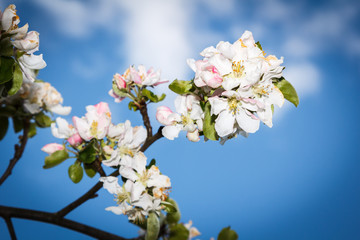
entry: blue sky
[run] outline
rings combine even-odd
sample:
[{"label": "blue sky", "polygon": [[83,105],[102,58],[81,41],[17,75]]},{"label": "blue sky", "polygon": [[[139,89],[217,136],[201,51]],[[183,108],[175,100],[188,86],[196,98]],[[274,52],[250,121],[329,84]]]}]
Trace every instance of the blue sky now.
[{"label": "blue sky", "polygon": [[[141,125],[139,114],[127,110],[127,102],[117,105],[107,93],[111,86],[112,74],[121,73],[131,64],[141,64],[161,70],[164,79],[191,79],[193,74],[186,64],[186,58],[200,59],[199,51],[222,40],[233,42],[246,30],[252,31],[256,41],[260,41],[266,53],[284,57],[284,76],[297,88],[301,102],[297,109],[288,103],[281,109],[275,109],[274,128],[262,126],[257,133],[230,141],[223,146],[214,142],[191,143],[183,135],[174,141],[163,139],[153,145],[146,153],[148,159],[155,158],[162,172],[171,178],[173,188],[171,195],[180,205],[183,222],[192,221],[202,234],[199,239],[215,238],[222,227],[229,226],[236,230],[241,239],[360,239],[360,140],[360,128],[358,123],[360,95],[360,4],[356,1],[237,1],[233,0],[219,1],[212,0],[182,1],[115,1],[19,0],[15,1],[1,0],[0,5],[1,10],[11,3],[16,4],[22,24],[29,23],[29,29],[40,32],[40,49],[48,66],[40,72],[39,78],[51,83],[63,94],[64,104],[74,107],[71,115],[82,116],[85,112],[85,106],[103,101],[109,102],[115,124],[130,119],[133,125]],[[58,141],[51,134],[47,128],[30,141],[24,155],[11,176],[0,189],[0,204],[55,212],[81,195],[98,180],[85,178],[78,184],[74,184],[67,178],[67,169],[72,161],[65,162],[58,167],[47,170],[42,169],[45,154],[39,150],[46,143]],[[111,195],[101,189],[99,198],[91,200],[70,214],[69,218],[127,237],[136,237],[137,228],[128,223],[126,217],[107,212],[103,209],[114,204]],[[23,220],[14,220],[18,239],[91,239],[83,235],[51,225]],[[11,132],[0,144],[2,155],[0,172],[4,171],[13,153],[13,146],[17,141],[17,136]],[[159,89],[169,94],[163,104],[173,107],[174,96],[165,85]],[[9,239],[5,223],[0,219],[0,239]],[[156,104],[149,110],[154,128],[159,126],[154,117]]]}]

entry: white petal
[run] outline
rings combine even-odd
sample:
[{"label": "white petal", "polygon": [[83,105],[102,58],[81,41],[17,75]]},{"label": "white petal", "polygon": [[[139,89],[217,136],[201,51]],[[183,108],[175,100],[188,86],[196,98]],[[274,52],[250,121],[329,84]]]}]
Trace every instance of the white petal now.
[{"label": "white petal", "polygon": [[209,59],[209,63],[214,66],[215,66],[217,70],[218,70],[220,75],[223,76],[232,72],[232,62],[228,59],[224,57],[224,56],[220,54],[217,54],[215,55]]},{"label": "white petal", "polygon": [[240,85],[242,78],[238,78],[227,76],[229,77],[224,77],[222,84],[222,85],[224,89],[229,91],[236,87],[238,87]]},{"label": "white petal", "polygon": [[235,117],[227,110],[225,110],[220,113],[218,117],[215,121],[215,129],[217,133],[220,137],[223,137],[234,132],[234,127]]},{"label": "white petal", "polygon": [[46,108],[50,111],[57,114],[62,115],[69,115],[72,109],[70,106],[65,106],[67,107],[60,105],[62,104],[60,104]]},{"label": "white petal", "polygon": [[111,153],[111,157],[107,160],[103,160],[102,163],[107,166],[111,167],[114,166],[119,166],[120,162],[120,155],[118,151],[119,150],[115,150]]},{"label": "white petal", "polygon": [[228,104],[227,100],[222,98],[216,97],[212,97],[208,99],[211,105],[211,115],[218,115],[219,113],[227,108]]},{"label": "white petal", "polygon": [[136,181],[138,178],[138,177],[135,172],[131,167],[120,166],[119,173],[120,171],[120,175],[132,181]]},{"label": "white petal", "polygon": [[236,118],[237,122],[242,129],[246,132],[251,133],[255,133],[259,128],[259,123],[260,123],[259,119],[250,113],[247,113],[244,109],[240,108],[239,108],[236,114]]},{"label": "white petal", "polygon": [[136,170],[138,174],[143,174],[143,173],[145,170],[146,166],[146,162],[147,158],[146,157],[142,152],[138,152],[134,157],[133,159],[132,168]]},{"label": "white petal", "polygon": [[132,203],[134,201],[138,201],[141,195],[145,190],[145,186],[140,182],[135,182],[132,187],[131,195],[131,199]]},{"label": "white petal", "polygon": [[162,132],[163,136],[170,140],[174,140],[174,138],[177,138],[182,128],[182,126],[178,124],[177,125],[169,126],[165,126],[162,130]]},{"label": "white petal", "polygon": [[103,187],[111,194],[117,194],[122,192],[122,189],[118,183],[118,179],[117,177],[109,176],[107,177],[102,177],[98,180],[102,182],[103,182]]},{"label": "white petal", "polygon": [[170,178],[168,176],[164,175],[158,175],[150,178],[147,182],[147,186],[150,187],[166,188],[171,187],[171,185]]}]

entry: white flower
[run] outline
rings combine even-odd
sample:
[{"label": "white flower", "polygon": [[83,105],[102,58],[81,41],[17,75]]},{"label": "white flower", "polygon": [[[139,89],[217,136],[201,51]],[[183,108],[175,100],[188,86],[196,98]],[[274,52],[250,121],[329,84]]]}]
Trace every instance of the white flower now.
[{"label": "white flower", "polygon": [[38,55],[30,54],[25,54],[18,59],[21,69],[23,73],[24,82],[34,82],[36,78],[36,74],[35,70],[39,70],[44,68],[46,67],[46,63],[43,59],[43,55],[42,54]]},{"label": "white flower", "polygon": [[103,182],[103,186],[109,193],[114,195],[115,197],[115,201],[117,202],[118,206],[107,207],[105,210],[110,211],[118,215],[123,214],[128,214],[126,213],[132,209],[132,208],[129,204],[131,201],[129,192],[131,191],[133,184],[131,181],[127,181],[122,187],[118,184],[118,179],[115,177],[110,176],[108,177],[101,177],[99,181]]},{"label": "white flower", "polygon": [[132,128],[129,119],[122,125],[112,126],[109,131],[109,133],[111,129],[110,137],[115,137],[118,141],[117,148],[113,152],[109,160],[102,161],[103,164],[107,166],[119,166],[120,164],[130,166],[134,157],[142,158],[141,152],[139,152],[141,145],[145,142],[147,135],[146,128],[139,126]]},{"label": "white flower", "polygon": [[[62,139],[66,139],[77,133],[74,127],[70,124],[64,119],[60,117],[57,117],[56,119],[56,123],[51,123],[51,130],[54,137]],[[55,126],[57,125],[58,127]]]},{"label": "white flower", "polygon": [[22,51],[27,52],[25,53],[30,54],[38,50],[39,44],[39,33],[35,31],[32,31],[27,33],[24,39],[21,39],[12,41],[12,44],[17,48]]},{"label": "white flower", "polygon": [[80,135],[85,141],[89,141],[94,138],[99,139],[103,139],[107,135],[109,127],[111,123],[111,113],[107,103],[101,102],[95,105],[90,105],[86,107],[87,112],[84,117],[80,118],[76,117],[73,117],[73,120],[75,127]]},{"label": "white flower", "polygon": [[[168,115],[167,120],[162,122],[169,124],[163,128],[162,132],[163,136],[164,136],[170,140],[172,140],[178,136],[180,131],[183,130],[195,134],[199,133],[195,131],[198,129],[202,132],[202,124],[203,112],[200,106],[200,103],[196,96],[192,95],[188,95],[184,96],[179,95],[175,100],[175,106],[177,113],[173,113]],[[197,136],[192,135],[188,140],[193,140],[197,141]]]},{"label": "white flower", "polygon": [[189,235],[188,240],[190,240],[195,237],[201,235],[201,234],[196,227],[193,227],[192,224],[193,224],[191,220],[187,223],[183,225],[187,228],[186,229],[190,230],[189,231]]},{"label": "white flower", "polygon": [[23,87],[21,97],[25,98],[24,106],[27,111],[33,114],[40,112],[42,108],[51,112],[62,115],[68,115],[71,111],[71,107],[64,107],[61,105],[63,101],[60,93],[52,86],[46,82],[37,82],[31,83],[23,84]]},{"label": "white flower", "polygon": [[221,95],[227,98],[216,97],[208,98],[211,105],[211,114],[219,115],[218,116],[215,121],[215,129],[219,136],[222,137],[235,133],[237,129],[237,125],[246,132],[253,133],[257,131],[259,127],[259,118],[255,116],[252,112],[258,110],[258,102],[254,101],[246,101],[249,99],[242,98],[238,92],[232,91],[226,91]]},{"label": "white flower", "polygon": [[16,9],[15,5],[11,4],[6,8],[2,14],[1,20],[2,30],[4,30],[6,32],[10,32],[17,29],[20,21],[19,17],[16,14]]},{"label": "white flower", "polygon": [[160,84],[168,82],[169,81],[162,81],[160,78],[160,71],[154,71],[152,67],[150,69],[146,71],[145,67],[143,65],[139,65],[137,71],[134,66],[130,66],[129,70],[129,74],[125,75],[125,79],[127,79],[127,81],[132,81],[139,85],[156,86]]}]

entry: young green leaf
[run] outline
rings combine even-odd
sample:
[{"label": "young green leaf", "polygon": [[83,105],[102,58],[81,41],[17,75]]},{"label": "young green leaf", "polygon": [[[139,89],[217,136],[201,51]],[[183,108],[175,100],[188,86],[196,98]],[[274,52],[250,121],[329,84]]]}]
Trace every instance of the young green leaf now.
[{"label": "young green leaf", "polygon": [[152,167],[150,166],[156,165],[156,160],[154,159],[152,159],[148,165],[147,167],[146,165],[146,169],[150,169]]},{"label": "young green leaf", "polygon": [[215,129],[215,120],[216,116],[214,114],[212,117],[211,112],[211,107],[210,102],[207,102],[204,108],[205,108],[205,114],[204,119],[203,130],[204,136],[211,140],[215,140],[214,141],[218,140],[218,136]]},{"label": "young green leaf", "polygon": [[189,236],[189,230],[182,224],[177,224],[170,227],[170,233],[169,240],[188,240]]},{"label": "young green leaf", "polygon": [[160,229],[160,224],[159,219],[155,212],[150,212],[147,221],[147,229],[145,237],[145,240],[157,240]]},{"label": "young green leaf", "polygon": [[163,94],[160,96],[156,95],[151,91],[145,88],[142,91],[142,95],[149,99],[152,102],[156,103],[162,101],[166,96],[167,95]]},{"label": "young green leaf", "polygon": [[181,218],[181,214],[178,205],[174,199],[168,198],[166,201],[170,203],[175,207],[176,211],[174,212],[168,212],[166,216],[166,219],[169,224],[175,224],[179,222]]},{"label": "young green leaf", "polygon": [[51,125],[52,121],[50,117],[46,115],[42,112],[41,112],[35,116],[35,121],[38,127],[44,128],[52,126]]},{"label": "young green leaf", "polygon": [[135,112],[139,109],[137,105],[132,101],[130,101],[128,105],[129,110],[133,110]]},{"label": "young green leaf", "polygon": [[96,172],[91,165],[87,164],[84,164],[84,168],[85,172],[88,177],[93,178],[96,174]]},{"label": "young green leaf", "polygon": [[229,227],[223,228],[219,234],[217,240],[236,240],[238,239],[238,235],[237,234],[234,230],[230,229],[230,225]]},{"label": "young green leaf", "polygon": [[275,86],[279,88],[279,89],[283,94],[285,98],[286,99],[297,107],[299,103],[299,99],[296,91],[294,87],[288,81],[283,78],[278,82],[274,83]]},{"label": "young green leaf", "polygon": [[193,83],[190,81],[179,80],[176,79],[169,85],[169,89],[176,93],[181,95],[184,94],[190,93],[193,88]]},{"label": "young green leaf", "polygon": [[162,201],[161,204],[162,204],[164,208],[164,212],[165,211],[169,213],[172,213],[177,211],[176,207],[171,202],[167,201]]},{"label": "young green leaf", "polygon": [[263,51],[262,47],[259,41],[258,41],[255,43],[259,49]]},{"label": "young green leaf", "polygon": [[79,183],[83,177],[83,169],[81,165],[81,163],[76,161],[73,165],[70,166],[68,170],[68,174],[71,180],[75,183]]},{"label": "young green leaf", "polygon": [[0,77],[0,84],[6,83],[6,82],[10,81],[13,77],[13,66],[15,62],[13,58],[9,57],[1,57]]},{"label": "young green leaf", "polygon": [[20,118],[16,117],[13,117],[12,120],[13,120],[13,124],[14,132],[16,133],[20,132],[23,128],[23,122]]},{"label": "young green leaf", "polygon": [[31,123],[30,124],[28,133],[28,137],[31,138],[35,136],[37,132],[36,125],[37,124],[33,122]]},{"label": "young green leaf", "polygon": [[13,95],[18,92],[19,89],[21,88],[23,80],[23,75],[19,65],[17,64],[15,64],[15,69],[13,75],[12,87],[11,88],[8,92],[8,93],[10,96]]},{"label": "young green leaf", "polygon": [[91,163],[96,160],[97,154],[97,149],[95,147],[95,141],[91,141],[82,151],[80,151],[78,159],[82,162],[90,164]]},{"label": "young green leaf", "polygon": [[112,88],[115,94],[120,97],[128,97],[132,99],[130,94],[128,94],[126,89],[124,88],[125,89],[120,89],[118,88],[116,83],[114,81],[112,87]]},{"label": "young green leaf", "polygon": [[64,149],[65,150],[60,150],[56,151],[50,155],[46,157],[45,158],[45,163],[43,167],[44,169],[48,169],[53,167],[61,163],[68,158],[69,158],[68,152]]},{"label": "young green leaf", "polygon": [[9,123],[8,117],[5,117],[1,116],[0,119],[0,127],[1,125],[0,132],[0,140],[2,140],[5,136],[7,132]]}]

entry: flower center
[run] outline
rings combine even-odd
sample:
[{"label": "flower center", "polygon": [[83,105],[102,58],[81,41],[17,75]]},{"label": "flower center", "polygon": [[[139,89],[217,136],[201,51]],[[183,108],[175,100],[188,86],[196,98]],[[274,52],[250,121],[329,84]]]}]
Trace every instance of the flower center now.
[{"label": "flower center", "polygon": [[235,98],[236,97],[232,97],[228,99],[228,102],[229,108],[233,115],[234,114],[236,113],[238,104],[240,104],[240,101]]},{"label": "flower center", "polygon": [[183,125],[185,126],[191,123],[192,123],[192,118],[191,120],[190,115],[189,113],[186,115],[181,115],[181,120]]},{"label": "flower center", "polygon": [[97,121],[93,121],[90,128],[90,133],[92,136],[96,136],[98,131],[98,123]]},{"label": "flower center", "polygon": [[121,154],[125,154],[130,156],[133,157],[135,156],[133,155],[135,155],[133,150],[125,146],[121,146],[119,150]]},{"label": "flower center", "polygon": [[124,201],[128,199],[128,194],[125,192],[121,193],[118,193],[116,196],[115,201],[118,203],[116,204],[120,204]]},{"label": "flower center", "polygon": [[234,75],[236,78],[240,78],[243,74],[244,70],[244,66],[242,66],[240,61],[235,61],[233,62],[232,63],[232,68]]}]

